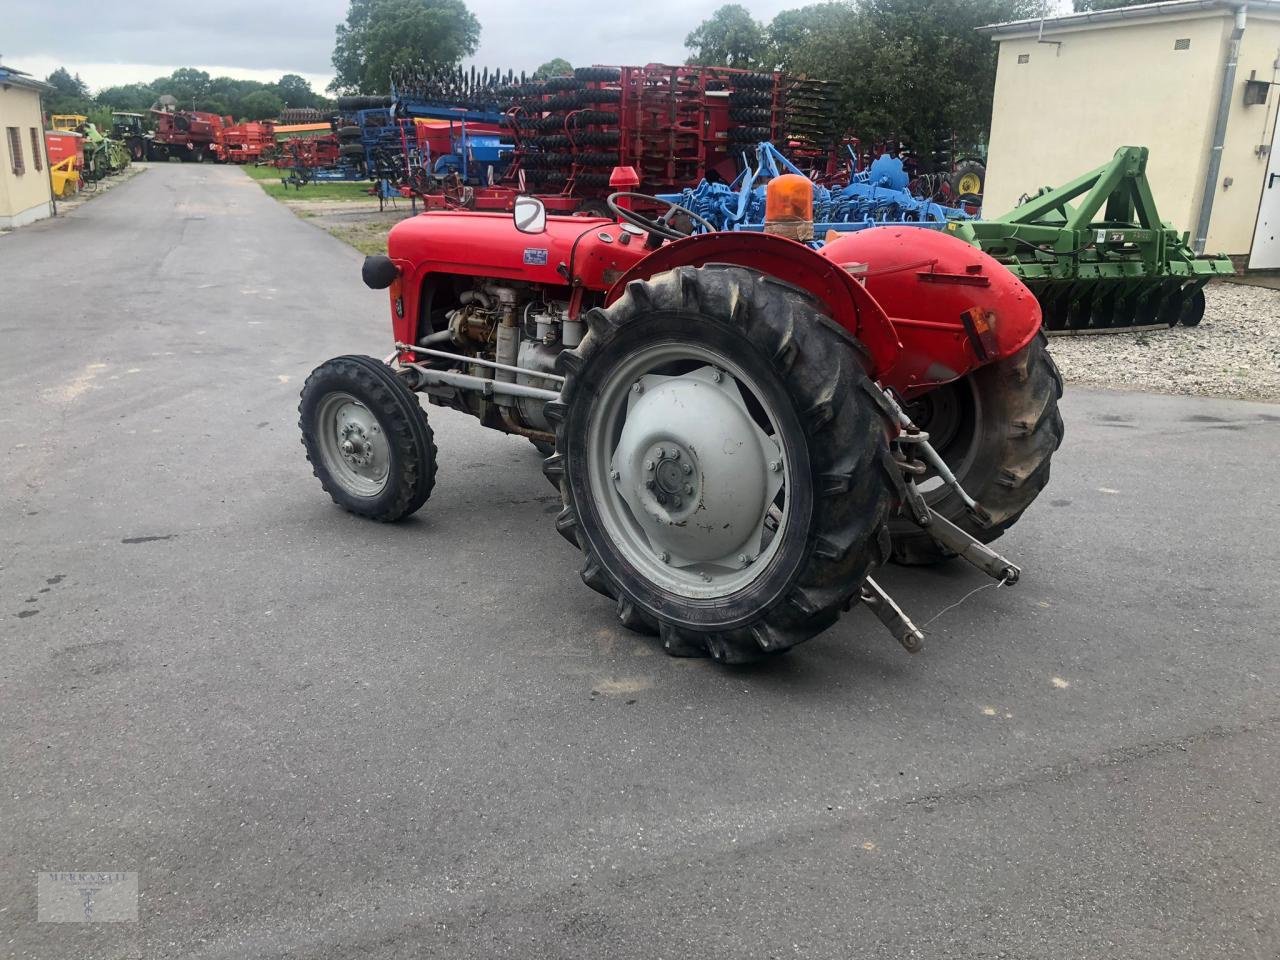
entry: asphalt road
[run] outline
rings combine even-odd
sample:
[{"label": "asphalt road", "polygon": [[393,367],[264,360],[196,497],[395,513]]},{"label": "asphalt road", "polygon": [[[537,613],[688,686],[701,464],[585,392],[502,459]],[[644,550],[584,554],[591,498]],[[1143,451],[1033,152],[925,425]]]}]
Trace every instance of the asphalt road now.
[{"label": "asphalt road", "polygon": [[[458,413],[431,411],[443,462],[432,501],[412,522],[380,527],[333,508],[308,471],[296,432],[297,391],[310,368],[336,353],[388,351],[384,296],[359,284],[359,255],[273,202],[235,168],[158,166],[66,217],[0,237],[0,846],[0,955],[18,958],[740,958],[755,957],[1274,958],[1280,948],[1280,685],[1277,514],[1271,476],[1280,453],[1280,406],[1074,391],[1064,400],[1068,434],[1044,496],[1001,544],[1026,570],[1017,587],[983,590],[933,623],[922,655],[905,655],[864,610],[777,663],[747,670],[671,658],[613,624],[609,605],[579,583],[575,553],[552,529],[556,503],[528,443],[482,430]],[[37,872],[137,871],[141,895],[138,923],[37,923]],[[933,571],[887,570],[881,580],[921,622],[986,582],[963,565]]]}]

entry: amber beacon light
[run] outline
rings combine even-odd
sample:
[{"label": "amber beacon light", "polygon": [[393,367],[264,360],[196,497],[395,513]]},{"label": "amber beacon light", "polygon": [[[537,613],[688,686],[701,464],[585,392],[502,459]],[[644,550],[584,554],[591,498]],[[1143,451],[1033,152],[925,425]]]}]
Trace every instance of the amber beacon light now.
[{"label": "amber beacon light", "polygon": [[766,198],[765,232],[784,236],[796,240],[805,241],[813,238],[812,184],[806,177],[795,174],[785,174],[773,178],[768,184]]}]

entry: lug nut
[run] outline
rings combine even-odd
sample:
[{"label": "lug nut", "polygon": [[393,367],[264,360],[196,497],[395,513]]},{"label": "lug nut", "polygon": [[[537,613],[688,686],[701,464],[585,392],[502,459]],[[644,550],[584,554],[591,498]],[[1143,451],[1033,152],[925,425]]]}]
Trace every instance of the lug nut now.
[{"label": "lug nut", "polygon": [[679,496],[675,496],[672,500],[674,507],[678,508],[682,506],[682,500]]},{"label": "lug nut", "polygon": [[620,472],[616,470],[612,470],[610,473],[610,478],[616,482],[620,478]]},{"label": "lug nut", "polygon": [[683,472],[686,476],[691,474],[693,471],[692,465],[686,462],[682,466]]},{"label": "lug nut", "polygon": [[678,447],[674,448],[671,455],[673,459],[678,460],[681,458],[681,452]]},{"label": "lug nut", "polygon": [[645,487],[650,490],[654,489],[655,485],[654,481],[651,479],[645,481]]},{"label": "lug nut", "polygon": [[768,467],[771,472],[778,472],[781,468],[781,461],[777,460],[769,461]]},{"label": "lug nut", "polygon": [[654,460],[645,460],[645,471],[653,471],[655,467]]},{"label": "lug nut", "polygon": [[707,572],[702,572],[700,575],[702,580],[705,582],[711,582],[711,577]]},{"label": "lug nut", "polygon": [[669,562],[670,555],[667,551],[663,550],[658,553],[658,557],[661,562],[665,563]]},{"label": "lug nut", "polygon": [[684,490],[687,495],[692,495],[694,491],[692,484],[684,484]]},{"label": "lug nut", "polygon": [[643,384],[637,380],[633,385],[633,391],[638,394],[642,393],[644,389]]},{"label": "lug nut", "polygon": [[666,459],[667,453],[664,447],[659,447],[656,452],[656,455],[659,460]]},{"label": "lug nut", "polygon": [[722,381],[723,374],[720,370],[716,369],[712,374],[712,378],[713,382],[718,383]]},{"label": "lug nut", "polygon": [[745,554],[739,554],[737,557],[737,561],[742,565],[748,565],[750,562],[750,558]]}]

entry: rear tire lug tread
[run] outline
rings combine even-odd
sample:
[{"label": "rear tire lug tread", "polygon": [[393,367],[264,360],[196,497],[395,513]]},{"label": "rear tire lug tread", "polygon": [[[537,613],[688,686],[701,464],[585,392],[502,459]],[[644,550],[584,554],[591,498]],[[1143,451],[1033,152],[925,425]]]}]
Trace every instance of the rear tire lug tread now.
[{"label": "rear tire lug tread", "polygon": [[[793,395],[812,397],[807,407],[819,423],[810,423],[797,408],[809,444],[814,483],[813,537],[793,586],[773,608],[761,611],[757,619],[731,630],[694,630],[620,599],[624,594],[603,564],[602,573],[609,581],[609,594],[618,601],[617,620],[632,629],[632,619],[659,634],[664,651],[675,656],[710,656],[726,663],[743,663],[780,653],[828,628],[838,617],[850,583],[861,584],[868,570],[883,556],[882,537],[888,515],[888,482],[870,461],[853,466],[864,476],[841,472],[851,465],[831,462],[841,451],[835,448],[856,446],[857,434],[815,444],[814,434],[829,431],[837,420],[845,424],[842,430],[874,430],[876,448],[885,444],[885,421],[880,411],[855,400],[842,399],[839,391],[861,395],[846,388],[864,375],[848,342],[830,329],[811,293],[732,265],[713,264],[698,268],[680,268],[650,279],[629,281],[622,296],[607,309],[587,312],[589,333],[574,352],[584,362],[564,376],[556,431],[558,456],[565,456],[567,413],[577,393],[578,372],[611,337],[630,323],[652,312],[687,313],[693,303],[743,332],[750,340],[782,346],[789,337],[797,353],[817,358],[808,368],[784,359],[782,378]],[[565,538],[587,551],[586,537],[572,508],[568,475],[559,482],[565,509],[557,519],[557,527]],[[837,546],[822,549],[839,554],[839,544],[850,543],[841,559],[817,554],[817,540]],[[779,331],[770,318],[789,317],[786,328]],[[771,637],[767,650],[758,637]],[[854,552],[853,545],[865,541],[865,548]]]}]

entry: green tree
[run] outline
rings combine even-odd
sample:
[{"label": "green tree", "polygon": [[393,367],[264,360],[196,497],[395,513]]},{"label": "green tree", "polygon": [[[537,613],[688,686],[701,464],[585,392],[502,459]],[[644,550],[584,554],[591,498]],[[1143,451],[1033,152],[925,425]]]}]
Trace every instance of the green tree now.
[{"label": "green tree", "polygon": [[284,107],[284,101],[277,93],[270,89],[266,88],[248,94],[240,101],[240,108],[236,115],[238,119],[255,120],[272,119],[278,116]]},{"label": "green tree", "polygon": [[555,58],[538,67],[533,75],[533,79],[544,79],[561,76],[572,76],[573,68],[569,61],[562,58]]},{"label": "green tree", "polygon": [[137,112],[145,112],[154,104],[158,96],[158,92],[149,85],[138,83],[103,88],[97,93],[97,100],[114,110]]},{"label": "green tree", "polygon": [[764,65],[770,56],[764,28],[745,7],[739,4],[725,4],[686,36],[685,47],[692,52],[687,62],[691,64],[716,65],[743,68],[752,68]]},{"label": "green tree", "polygon": [[65,67],[59,67],[49,74],[45,81],[55,88],[57,96],[72,99],[91,100],[88,88],[77,72],[73,77]]},{"label": "green tree", "polygon": [[73,75],[64,67],[58,67],[45,80],[55,88],[54,92],[44,98],[45,109],[50,115],[59,114],[77,114],[86,115],[92,112],[96,105],[88,90],[87,86],[78,74]]},{"label": "green tree", "polygon": [[296,74],[285,74],[275,83],[270,86],[287,106],[297,108],[317,108],[322,105],[323,99],[313,91],[308,80]]},{"label": "green tree", "polygon": [[207,72],[191,68],[179,68],[166,77],[157,78],[150,86],[160,94],[169,94],[177,100],[179,107],[192,110],[194,102],[196,109],[208,109],[201,104],[210,94],[211,78]]},{"label": "green tree", "polygon": [[409,64],[452,65],[476,51],[479,41],[481,25],[461,0],[351,0],[346,21],[336,27],[336,43],[332,59],[336,76],[328,89],[347,92],[378,93],[387,91],[392,69]]},{"label": "green tree", "polygon": [[850,4],[843,2],[824,2],[780,12],[769,25],[766,32],[770,53],[768,66],[791,73],[834,80],[846,72],[844,44],[858,30],[858,10]]}]

